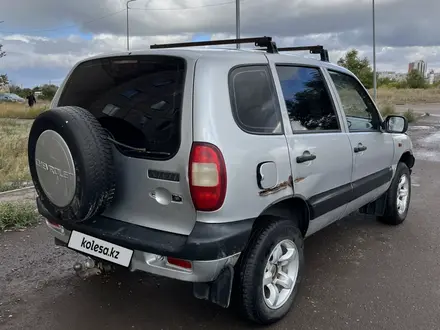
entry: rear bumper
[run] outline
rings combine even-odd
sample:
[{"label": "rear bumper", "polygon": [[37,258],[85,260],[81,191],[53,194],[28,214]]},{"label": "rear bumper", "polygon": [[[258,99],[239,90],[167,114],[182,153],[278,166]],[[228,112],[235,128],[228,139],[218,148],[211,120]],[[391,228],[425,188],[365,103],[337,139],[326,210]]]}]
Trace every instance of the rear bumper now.
[{"label": "rear bumper", "polygon": [[[253,219],[223,224],[210,224],[197,222],[189,236],[170,233],[144,227],[105,217],[99,216],[82,223],[72,223],[59,220],[52,217],[37,197],[37,206],[40,214],[50,221],[46,223],[56,238],[67,244],[72,230],[78,231],[94,237],[134,250],[132,261],[129,267],[132,271],[139,270],[163,276],[191,282],[209,282],[214,280],[224,267],[235,264],[241,252],[245,248],[252,229]],[[192,269],[189,270],[168,264],[166,257],[173,257],[192,261]],[[60,224],[61,228],[52,225],[51,223]]]}]

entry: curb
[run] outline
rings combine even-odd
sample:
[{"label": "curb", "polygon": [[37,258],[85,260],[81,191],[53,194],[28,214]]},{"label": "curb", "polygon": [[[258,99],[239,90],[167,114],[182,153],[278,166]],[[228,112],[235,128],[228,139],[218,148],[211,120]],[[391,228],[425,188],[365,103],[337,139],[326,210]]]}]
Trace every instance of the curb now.
[{"label": "curb", "polygon": [[33,190],[34,188],[34,186],[31,186],[27,187],[11,190],[3,192],[0,192],[0,197],[3,197],[12,194],[20,192],[23,192],[29,190]]}]

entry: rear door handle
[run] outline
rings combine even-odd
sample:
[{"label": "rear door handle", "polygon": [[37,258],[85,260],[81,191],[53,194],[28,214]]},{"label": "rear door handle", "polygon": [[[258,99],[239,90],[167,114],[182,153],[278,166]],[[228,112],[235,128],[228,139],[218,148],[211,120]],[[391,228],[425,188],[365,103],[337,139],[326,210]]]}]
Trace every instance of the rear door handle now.
[{"label": "rear door handle", "polygon": [[367,147],[362,145],[363,144],[359,144],[358,146],[354,148],[354,152],[356,153],[365,151],[366,149],[367,151]]},{"label": "rear door handle", "polygon": [[296,157],[296,162],[298,163],[302,163],[316,159],[316,155],[308,153],[305,153],[301,156]]}]

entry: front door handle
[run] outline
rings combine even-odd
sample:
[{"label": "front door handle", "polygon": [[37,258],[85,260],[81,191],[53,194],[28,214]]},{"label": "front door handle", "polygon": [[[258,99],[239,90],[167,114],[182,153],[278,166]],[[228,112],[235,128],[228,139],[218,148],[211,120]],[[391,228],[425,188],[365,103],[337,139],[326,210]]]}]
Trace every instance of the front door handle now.
[{"label": "front door handle", "polygon": [[360,142],[357,147],[354,148],[354,152],[356,153],[365,151],[366,149],[367,151],[367,147],[362,145]]},{"label": "front door handle", "polygon": [[297,156],[296,158],[296,162],[298,163],[302,163],[316,159],[316,155],[312,154],[311,154],[308,152],[303,152],[305,153],[301,156]]}]

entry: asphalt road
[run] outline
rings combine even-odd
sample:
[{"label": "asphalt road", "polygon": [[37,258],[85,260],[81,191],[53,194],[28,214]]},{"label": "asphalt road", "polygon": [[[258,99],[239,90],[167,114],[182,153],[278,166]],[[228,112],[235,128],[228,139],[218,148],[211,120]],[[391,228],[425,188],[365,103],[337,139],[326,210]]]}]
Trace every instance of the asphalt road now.
[{"label": "asphalt road", "polygon": [[[430,116],[422,119],[410,130],[418,156],[413,174],[412,201],[407,221],[400,227],[388,227],[367,216],[353,216],[334,224],[309,238],[305,243],[307,268],[305,281],[295,308],[286,318],[268,329],[372,329],[427,330],[440,328],[440,233],[438,187],[440,177],[439,140],[440,117]],[[53,245],[44,225],[26,231],[0,234],[0,330],[35,329],[215,329],[250,329],[254,327],[241,321],[231,309],[226,310],[192,297],[190,284],[137,273],[117,273],[107,277],[98,276],[83,280],[73,274],[72,265],[78,258],[73,252]]]}]

